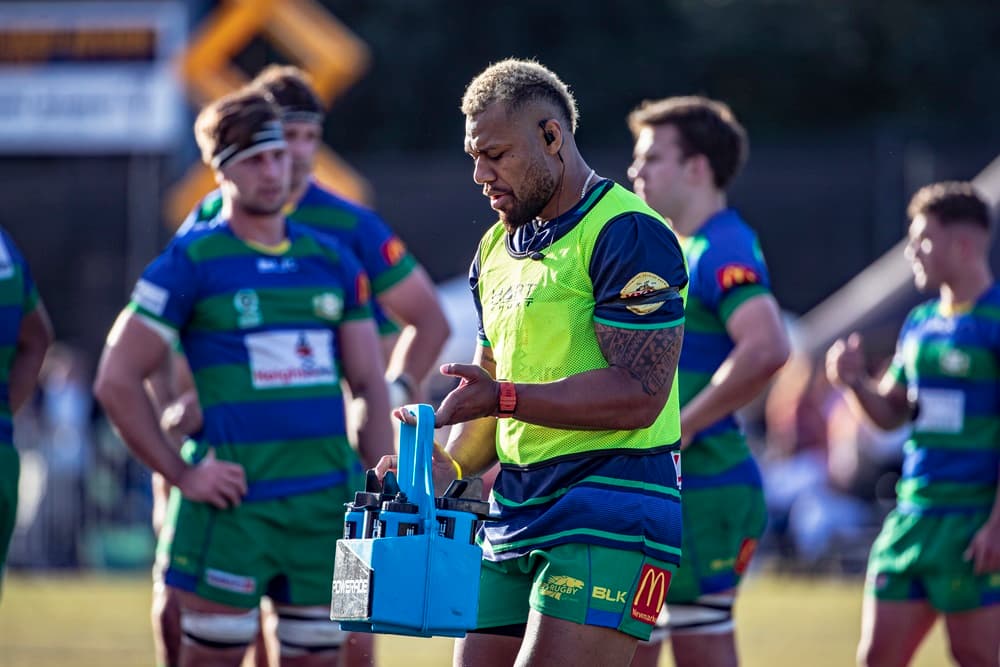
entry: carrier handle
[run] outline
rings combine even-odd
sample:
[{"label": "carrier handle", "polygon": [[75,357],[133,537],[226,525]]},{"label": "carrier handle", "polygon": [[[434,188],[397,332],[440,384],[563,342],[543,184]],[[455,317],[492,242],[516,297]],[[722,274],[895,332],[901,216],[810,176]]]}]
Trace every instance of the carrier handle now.
[{"label": "carrier handle", "polygon": [[436,534],[436,513],[434,501],[434,487],[432,471],[432,458],[434,447],[434,435],[435,415],[433,407],[427,404],[410,404],[403,407],[418,419],[416,425],[401,423],[399,431],[398,481],[401,489],[407,496],[409,502],[416,504],[425,523],[424,534]]}]

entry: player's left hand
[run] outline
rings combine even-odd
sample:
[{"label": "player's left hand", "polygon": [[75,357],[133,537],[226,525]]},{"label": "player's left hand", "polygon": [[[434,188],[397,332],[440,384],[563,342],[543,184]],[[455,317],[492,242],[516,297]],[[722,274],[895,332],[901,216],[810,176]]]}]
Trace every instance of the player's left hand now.
[{"label": "player's left hand", "polygon": [[976,533],[963,555],[966,561],[973,561],[975,575],[1000,571],[1000,519],[991,518]]},{"label": "player's left hand", "polygon": [[483,367],[473,364],[450,363],[441,366],[440,372],[445,375],[461,378],[460,384],[445,397],[436,412],[436,423],[437,427],[470,421],[495,415],[499,404],[499,385]]}]

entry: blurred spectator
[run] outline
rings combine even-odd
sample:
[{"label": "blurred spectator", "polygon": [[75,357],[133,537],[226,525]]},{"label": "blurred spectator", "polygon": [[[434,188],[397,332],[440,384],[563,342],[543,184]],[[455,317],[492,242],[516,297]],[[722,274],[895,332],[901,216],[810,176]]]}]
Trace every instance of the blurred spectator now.
[{"label": "blurred spectator", "polygon": [[862,572],[868,549],[882,519],[894,501],[894,485],[898,475],[906,429],[885,432],[855,418],[848,409],[841,394],[830,386],[824,375],[807,358],[795,357],[781,373],[766,402],[767,447],[763,468],[770,521],[768,546],[806,569],[832,568],[853,572]]}]

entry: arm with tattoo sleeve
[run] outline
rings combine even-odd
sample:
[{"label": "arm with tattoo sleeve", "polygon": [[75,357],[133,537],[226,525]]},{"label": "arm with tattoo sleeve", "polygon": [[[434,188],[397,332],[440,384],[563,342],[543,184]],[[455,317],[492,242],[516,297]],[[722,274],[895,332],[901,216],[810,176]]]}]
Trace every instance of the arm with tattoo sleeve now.
[{"label": "arm with tattoo sleeve", "polygon": [[[626,329],[595,323],[595,329],[601,350],[609,366],[573,375],[554,382],[516,385],[518,400],[514,415],[517,420],[548,427],[581,430],[623,430],[645,428],[651,425],[663,410],[673,383],[683,339],[683,325],[654,329]],[[463,378],[463,384],[446,397],[437,413],[438,426],[496,414],[499,386],[480,366],[449,363],[442,369],[445,373]]]}]

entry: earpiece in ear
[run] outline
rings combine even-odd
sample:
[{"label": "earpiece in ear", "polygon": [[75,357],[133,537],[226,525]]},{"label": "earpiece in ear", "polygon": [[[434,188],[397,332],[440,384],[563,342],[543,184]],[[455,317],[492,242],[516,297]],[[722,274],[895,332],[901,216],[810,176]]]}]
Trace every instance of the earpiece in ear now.
[{"label": "earpiece in ear", "polygon": [[547,145],[551,145],[555,141],[555,137],[554,133],[549,130],[547,130],[545,126],[548,120],[543,120],[538,123],[539,127],[543,130],[543,137]]}]

